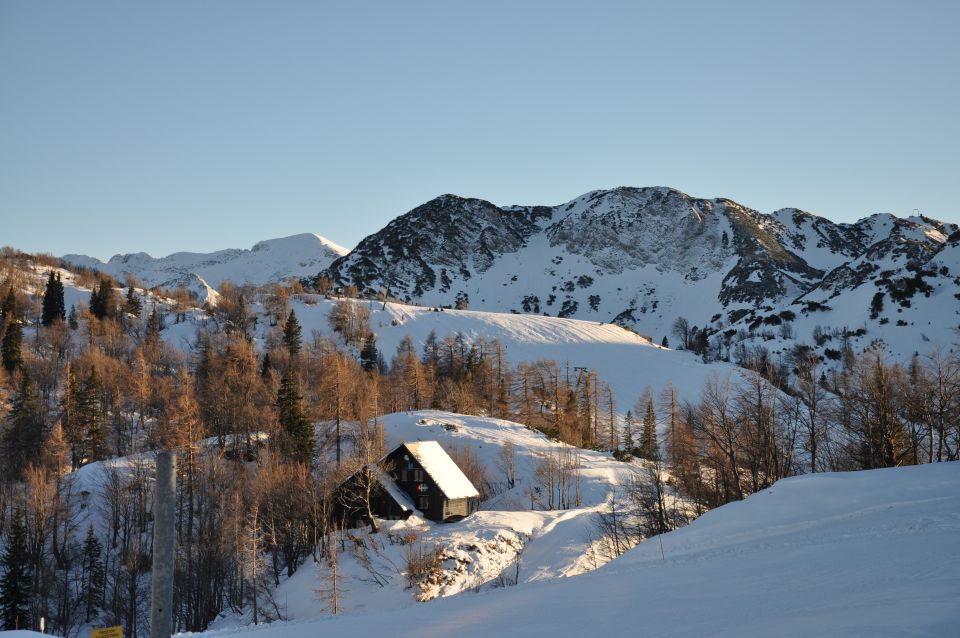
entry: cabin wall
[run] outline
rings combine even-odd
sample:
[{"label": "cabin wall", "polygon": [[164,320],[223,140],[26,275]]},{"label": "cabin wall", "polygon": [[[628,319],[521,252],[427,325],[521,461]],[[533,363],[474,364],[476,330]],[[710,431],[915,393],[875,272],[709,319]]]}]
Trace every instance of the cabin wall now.
[{"label": "cabin wall", "polygon": [[435,521],[443,521],[445,517],[444,507],[446,500],[444,494],[433,480],[405,447],[401,447],[388,457],[391,465],[391,474],[399,487],[411,497],[417,509],[421,510],[428,519]]}]

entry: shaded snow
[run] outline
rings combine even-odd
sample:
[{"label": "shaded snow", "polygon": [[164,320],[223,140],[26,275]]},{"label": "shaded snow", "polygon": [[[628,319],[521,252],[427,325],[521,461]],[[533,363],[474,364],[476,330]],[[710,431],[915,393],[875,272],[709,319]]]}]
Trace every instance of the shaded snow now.
[{"label": "shaded snow", "polygon": [[955,636],[960,616],[960,555],[955,546],[960,533],[960,463],[952,463],[842,474],[818,474],[784,480],[746,500],[711,511],[687,527],[641,544],[618,560],[590,574],[453,597],[411,607],[381,611],[374,609],[311,622],[277,624],[226,632],[231,636],[303,638],[319,635],[374,635],[479,638],[520,635],[581,636],[757,636]]}]

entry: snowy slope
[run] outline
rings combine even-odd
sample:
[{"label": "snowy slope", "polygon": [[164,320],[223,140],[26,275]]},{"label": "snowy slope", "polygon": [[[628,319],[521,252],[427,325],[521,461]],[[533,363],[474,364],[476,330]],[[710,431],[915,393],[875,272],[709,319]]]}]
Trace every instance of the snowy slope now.
[{"label": "snowy slope", "polygon": [[[411,336],[419,353],[432,331],[441,339],[450,334],[461,333],[468,342],[480,337],[490,340],[497,338],[503,344],[508,361],[514,364],[553,359],[575,379],[575,366],[598,371],[601,380],[612,386],[621,414],[631,407],[648,384],[658,393],[669,380],[686,398],[698,396],[704,381],[712,374],[737,373],[733,365],[718,363],[706,365],[691,353],[661,348],[642,337],[615,324],[531,315],[519,315],[468,310],[446,310],[439,312],[429,308],[392,303],[357,301],[368,306],[371,314],[371,327],[377,335],[377,344],[388,363],[405,336]],[[304,296],[310,303],[299,301],[293,305],[306,336],[315,331],[332,335],[327,318],[334,302],[315,296]]]},{"label": "snowy slope", "polygon": [[[880,337],[899,359],[927,349],[924,338],[948,343],[956,327],[954,294],[960,293],[960,273],[930,268],[958,225],[923,217],[900,218],[886,214],[869,216],[853,224],[841,224],[792,208],[764,214],[725,198],[699,199],[666,187],[622,188],[591,192],[559,206],[496,206],[482,200],[443,195],[405,214],[364,240],[349,254],[335,261],[327,274],[337,282],[431,305],[463,305],[482,310],[548,315],[620,323],[660,341],[665,334],[675,344],[672,323],[682,315],[693,326],[708,327],[717,352],[744,340],[749,347],[770,345],[782,351],[798,343],[812,345],[812,327],[868,331],[860,347]],[[922,271],[946,294],[914,299],[912,317],[870,317],[871,285],[885,276],[893,285]],[[765,343],[778,337],[776,326],[792,322],[789,316],[816,313],[809,321],[799,321],[781,343]],[[924,330],[891,330],[900,318],[905,325]]]},{"label": "snowy slope", "polygon": [[346,249],[316,234],[305,233],[288,237],[257,242],[251,249],[230,249],[209,253],[178,252],[161,258],[155,258],[145,253],[117,254],[105,263],[95,258],[82,255],[64,255],[65,262],[101,270],[121,280],[126,273],[130,273],[140,282],[148,287],[158,286],[168,288],[191,284],[193,275],[197,275],[214,288],[218,288],[223,281],[228,280],[238,285],[244,283],[261,284],[290,278],[312,277],[325,268],[335,259],[347,253]]},{"label": "snowy slope", "polygon": [[717,508],[687,527],[646,542],[611,564],[585,575],[454,597],[408,608],[364,611],[311,622],[292,622],[203,634],[279,638],[337,635],[444,637],[453,633],[464,638],[519,635],[592,636],[654,635],[659,636],[955,636],[960,617],[960,554],[955,547],[960,530],[960,464],[953,463],[842,474],[819,474],[787,479],[744,501]]},{"label": "snowy slope", "polygon": [[[456,523],[435,524],[415,515],[406,521],[384,522],[381,534],[353,533],[355,539],[339,557],[343,609],[353,613],[412,606],[418,600],[450,596],[467,591],[489,589],[517,579],[517,560],[520,556],[519,584],[572,576],[590,571],[606,561],[594,552],[594,514],[608,502],[612,492],[642,468],[642,462],[622,463],[602,453],[572,448],[516,423],[504,420],[429,410],[388,415],[382,421],[389,448],[405,442],[421,446],[439,445],[448,451],[469,449],[484,466],[498,493],[484,502],[480,511]],[[565,453],[574,455],[580,480],[580,503],[563,510],[548,510],[538,500],[531,510],[530,496],[536,466],[545,456]],[[328,614],[316,589],[327,576],[326,567],[309,561],[289,579],[281,583],[274,596],[290,620],[318,619]],[[409,589],[403,572],[409,550],[429,549],[439,545],[447,556],[439,582],[420,588]],[[509,441],[516,453],[516,486],[509,490],[497,465],[498,452]],[[249,613],[223,617],[213,624],[217,629],[250,623]],[[398,542],[405,537],[416,537],[413,547]]]}]

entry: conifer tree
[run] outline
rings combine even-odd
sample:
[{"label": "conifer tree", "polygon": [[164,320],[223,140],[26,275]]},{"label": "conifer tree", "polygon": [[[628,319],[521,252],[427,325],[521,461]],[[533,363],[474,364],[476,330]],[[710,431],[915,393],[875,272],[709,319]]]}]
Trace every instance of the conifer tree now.
[{"label": "conifer tree", "polygon": [[381,368],[381,356],[377,347],[375,334],[371,333],[363,340],[363,346],[360,353],[360,363],[362,368],[368,372]]},{"label": "conifer tree", "polygon": [[42,303],[41,324],[48,327],[58,320],[64,320],[66,316],[65,312],[64,291],[59,272],[55,274],[51,269],[48,279],[43,297]]},{"label": "conifer tree", "polygon": [[5,297],[3,302],[0,306],[0,320],[8,321],[18,318],[18,310],[15,293],[13,287],[10,286]]},{"label": "conifer tree", "polygon": [[111,284],[105,280],[101,280],[96,290],[91,293],[90,304],[90,312],[97,318],[102,320],[113,316],[115,308],[114,294],[114,290]]},{"label": "conifer tree", "polygon": [[8,416],[9,428],[4,435],[3,448],[7,462],[13,474],[19,475],[29,462],[38,463],[43,441],[43,420],[41,403],[28,369],[24,369],[22,374],[18,391],[14,399],[12,408]]},{"label": "conifer tree", "polygon": [[656,426],[656,421],[652,398],[648,393],[646,407],[646,412],[643,423],[643,428],[641,437],[640,456],[650,460],[655,460],[659,458],[659,450],[657,441]]},{"label": "conifer tree", "polygon": [[159,334],[161,330],[161,320],[158,314],[155,305],[147,319],[147,341],[149,342],[155,339],[159,339]]},{"label": "conifer tree", "polygon": [[292,308],[284,325],[283,334],[283,343],[293,358],[300,352],[302,345],[302,330],[295,313]]},{"label": "conifer tree", "polygon": [[78,424],[82,438],[80,463],[98,460],[104,457],[106,445],[105,421],[103,412],[101,396],[102,384],[95,368],[92,368],[80,391],[76,404],[76,409]]},{"label": "conifer tree", "polygon": [[0,355],[4,367],[9,373],[13,373],[16,369],[22,366],[22,329],[18,320],[14,319],[7,323],[7,325],[4,336],[0,345]]},{"label": "conifer tree", "polygon": [[622,449],[624,453],[633,455],[635,451],[635,443],[633,431],[634,429],[634,417],[632,411],[628,410],[624,420]]},{"label": "conifer tree", "polygon": [[300,462],[308,464],[311,462],[315,444],[313,428],[303,411],[302,404],[302,398],[295,378],[289,371],[283,375],[279,389],[276,404],[278,412],[278,419],[285,432],[289,435],[293,443],[294,455]]},{"label": "conifer tree", "polygon": [[128,286],[126,297],[125,310],[127,313],[139,318],[142,310],[142,304],[137,294],[133,285],[132,284]]},{"label": "conifer tree", "polygon": [[78,318],[76,308],[73,304],[71,307],[68,317],[68,324],[71,330],[76,330],[78,327]]},{"label": "conifer tree", "polygon": [[102,544],[96,536],[92,525],[89,525],[83,549],[83,577],[82,581],[83,593],[82,593],[85,605],[85,622],[90,622],[94,620],[103,602],[103,591],[105,583],[105,569],[102,554]]},{"label": "conifer tree", "polygon": [[83,435],[78,407],[80,392],[73,366],[68,363],[65,372],[64,390],[60,405],[61,413],[60,421],[64,436],[71,450],[71,466],[73,470],[80,467],[83,456]]},{"label": "conifer tree", "polygon": [[260,371],[260,375],[263,379],[268,376],[272,368],[272,363],[269,352],[266,352],[262,360]]},{"label": "conifer tree", "polygon": [[23,511],[18,509],[14,514],[6,541],[4,554],[0,562],[3,572],[0,582],[0,619],[5,630],[30,627],[30,612],[29,601],[31,581],[25,524]]}]

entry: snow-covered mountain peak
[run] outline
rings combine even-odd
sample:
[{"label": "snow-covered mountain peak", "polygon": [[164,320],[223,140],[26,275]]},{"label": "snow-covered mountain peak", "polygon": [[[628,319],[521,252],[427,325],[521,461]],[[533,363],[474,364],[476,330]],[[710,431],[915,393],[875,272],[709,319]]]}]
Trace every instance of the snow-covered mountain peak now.
[{"label": "snow-covered mountain peak", "polygon": [[[62,260],[72,264],[98,269],[122,280],[128,273],[147,287],[177,288],[182,286],[200,293],[202,300],[207,297],[204,286],[219,288],[225,280],[238,284],[249,283],[258,285],[283,279],[312,277],[349,251],[318,234],[305,233],[259,242],[250,249],[227,249],[209,253],[179,252],[163,257],[156,258],[144,252],[114,255],[107,263],[85,255],[65,255]],[[205,283],[201,287],[196,280],[197,276]]]}]

